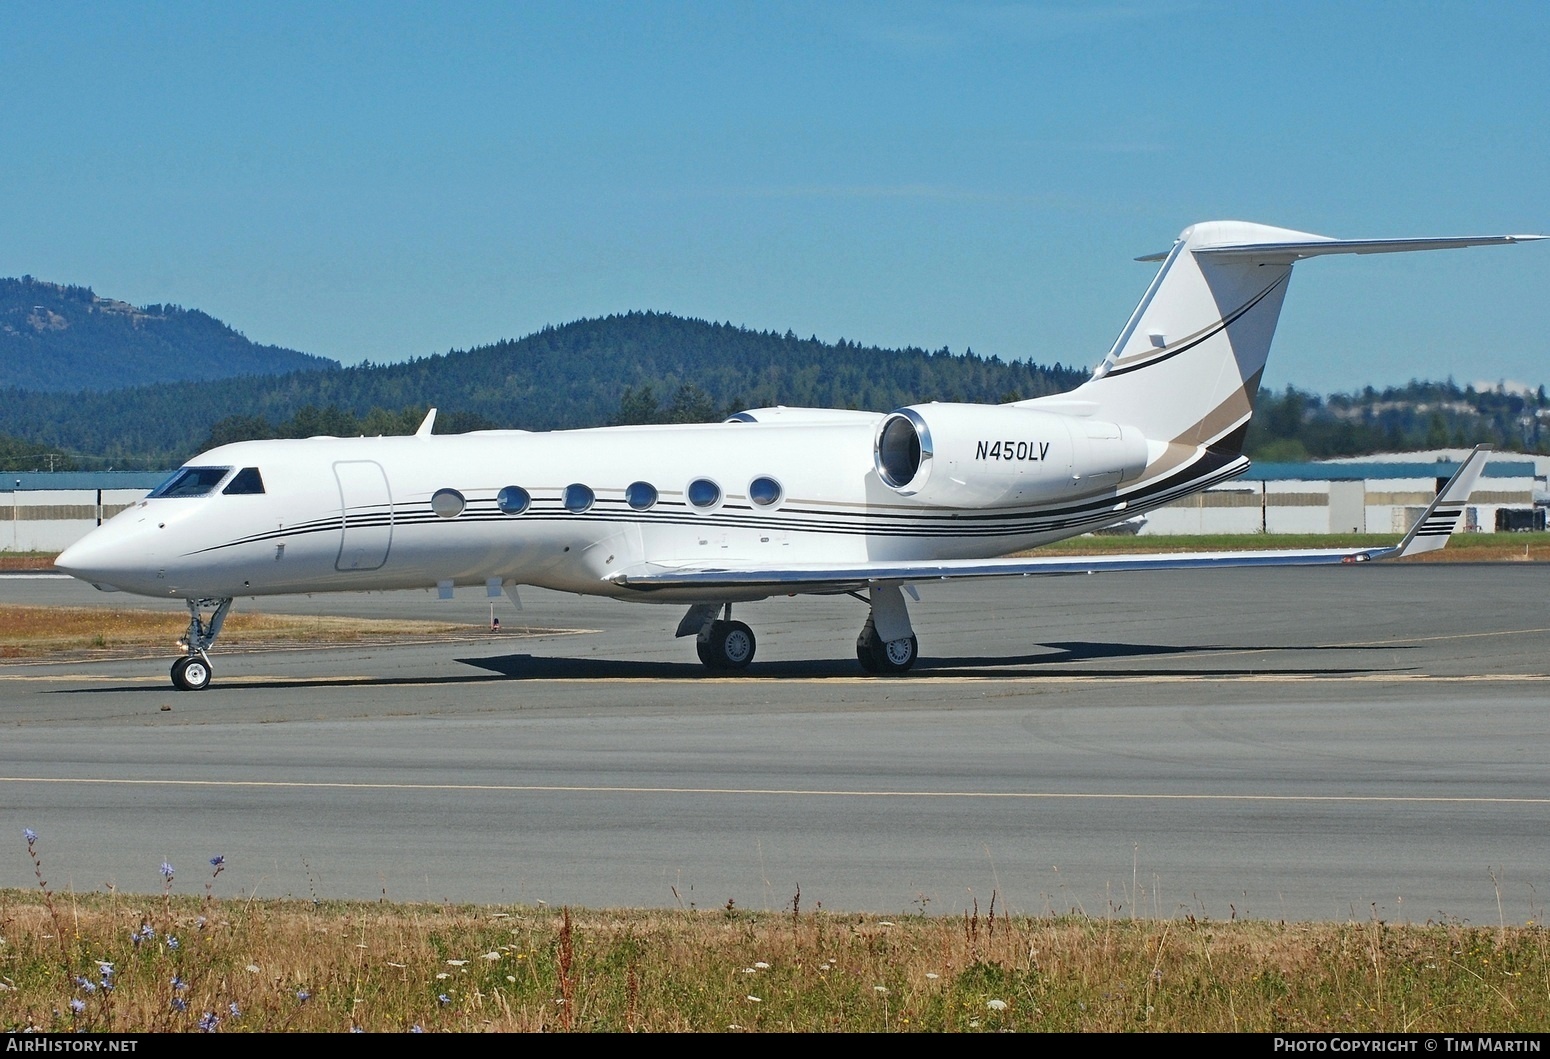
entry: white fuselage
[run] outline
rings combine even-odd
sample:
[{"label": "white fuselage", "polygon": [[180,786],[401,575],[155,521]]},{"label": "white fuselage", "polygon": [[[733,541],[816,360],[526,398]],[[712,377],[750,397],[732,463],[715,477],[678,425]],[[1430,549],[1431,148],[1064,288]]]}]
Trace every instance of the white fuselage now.
[{"label": "white fuselage", "polygon": [[[640,564],[719,563],[754,566],[990,557],[1046,543],[1130,515],[1110,500],[1084,504],[943,508],[889,489],[875,472],[873,449],[880,414],[852,413],[831,421],[620,427],[546,433],[491,431],[461,435],[255,441],[219,447],[192,459],[187,466],[229,470],[205,495],[152,497],[116,516],[61,556],[61,566],[103,588],[188,599],[475,584],[527,584],[583,593],[643,598],[608,578]],[[758,597],[762,591],[652,593],[651,601]],[[496,503],[501,490],[514,485],[531,497],[525,511],[509,514]],[[257,468],[264,492],[227,494],[242,469]],[[718,486],[720,500],[694,507],[689,484],[701,478]],[[626,500],[632,482],[654,486],[656,502],[639,511]],[[595,499],[587,510],[566,509],[566,489],[586,485]],[[444,498],[438,514],[432,498],[451,489],[463,503]],[[769,503],[769,480],[780,494]]]}]

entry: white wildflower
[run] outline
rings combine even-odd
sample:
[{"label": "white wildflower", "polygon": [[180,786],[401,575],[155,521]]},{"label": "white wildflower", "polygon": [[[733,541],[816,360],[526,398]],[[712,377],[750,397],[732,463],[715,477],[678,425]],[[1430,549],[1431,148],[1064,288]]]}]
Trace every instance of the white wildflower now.
[{"label": "white wildflower", "polygon": [[998,1012],[1003,1011],[1008,1007],[1007,1002],[999,999],[991,999],[987,1001],[987,1007],[992,1011]]}]

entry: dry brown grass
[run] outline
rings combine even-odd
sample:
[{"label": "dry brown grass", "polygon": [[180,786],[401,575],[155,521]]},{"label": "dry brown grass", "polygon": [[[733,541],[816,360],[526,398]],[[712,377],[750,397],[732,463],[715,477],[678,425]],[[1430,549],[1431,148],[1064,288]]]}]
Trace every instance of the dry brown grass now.
[{"label": "dry brown grass", "polygon": [[[253,901],[237,898],[1,893],[0,1029],[191,1031],[207,1011],[227,1030],[658,1031],[994,1031],[1338,1032],[1544,1031],[1550,1004],[1545,928],[1363,922],[1311,924],[1006,916],[898,917],[823,912],[649,911]],[[103,961],[112,964],[111,991],[100,988]]]},{"label": "dry brown grass", "polygon": [[[50,607],[0,605],[0,658],[13,659],[82,655],[94,657],[112,657],[153,649],[161,651],[176,644],[187,627],[187,618],[178,613],[122,608]],[[288,616],[239,611],[232,614],[222,630],[221,649],[227,651],[299,644],[344,644],[425,639],[462,639],[489,635],[483,627],[461,624],[319,616]]]},{"label": "dry brown grass", "polygon": [[56,553],[41,553],[23,552],[21,553],[0,553],[0,571],[38,571],[52,569]]}]

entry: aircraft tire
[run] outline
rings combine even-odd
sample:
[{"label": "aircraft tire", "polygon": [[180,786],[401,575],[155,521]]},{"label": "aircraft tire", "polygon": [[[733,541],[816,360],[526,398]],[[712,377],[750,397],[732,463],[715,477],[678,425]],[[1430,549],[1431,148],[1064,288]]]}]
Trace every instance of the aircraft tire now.
[{"label": "aircraft tire", "polygon": [[873,619],[870,615],[856,643],[857,659],[868,674],[893,674],[902,673],[910,669],[918,658],[918,640],[913,634],[909,637],[885,643],[876,636]]},{"label": "aircraft tire", "polygon": [[874,640],[879,673],[903,673],[910,669],[918,659],[918,640],[914,634],[907,638],[903,638],[886,643]]},{"label": "aircraft tire", "polygon": [[876,639],[873,619],[870,614],[856,642],[856,656],[863,669],[871,675],[880,672],[875,655],[875,643]]},{"label": "aircraft tire", "polygon": [[186,657],[174,661],[171,672],[172,682],[177,689],[185,691],[196,691],[203,690],[209,686],[213,674],[210,666],[201,657]]},{"label": "aircraft tire", "polygon": [[711,624],[708,634],[697,640],[696,647],[701,660],[710,670],[743,670],[752,662],[756,648],[756,639],[750,627],[739,621],[716,621]]}]

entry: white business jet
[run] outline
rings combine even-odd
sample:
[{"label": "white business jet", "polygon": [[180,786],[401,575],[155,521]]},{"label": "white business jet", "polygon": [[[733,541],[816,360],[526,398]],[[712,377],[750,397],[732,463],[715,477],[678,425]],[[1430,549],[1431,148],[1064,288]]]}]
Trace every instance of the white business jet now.
[{"label": "white business jet", "polygon": [[883,413],[777,407],[744,411],[716,424],[619,427],[536,433],[516,430],[433,436],[434,409],[414,436],[252,441],[201,453],[151,494],[63,552],[58,567],[101,588],[187,600],[191,621],[171,679],[182,690],[204,689],[213,674],[208,654],[235,597],[324,592],[483,585],[492,597],[526,585],[641,602],[688,605],[676,635],[695,636],[699,658],[711,670],[741,670],[755,656],[754,632],[730,616],[733,604],[784,594],[853,594],[871,605],[855,651],[868,673],[900,673],[916,662],[917,644],[904,597],[917,583],[956,579],[1156,569],[1361,563],[1441,548],[1456,527],[1486,458],[1482,450],[1469,457],[1402,541],[1390,548],[999,558],[1129,519],[1232,478],[1250,466],[1241,449],[1293,263],[1306,257],[1441,249],[1512,243],[1539,236],[1342,240],[1242,222],[1194,224],[1164,253],[1139,259],[1162,265],[1119,337],[1088,381],[1069,393],[1000,405],[926,403]]}]

